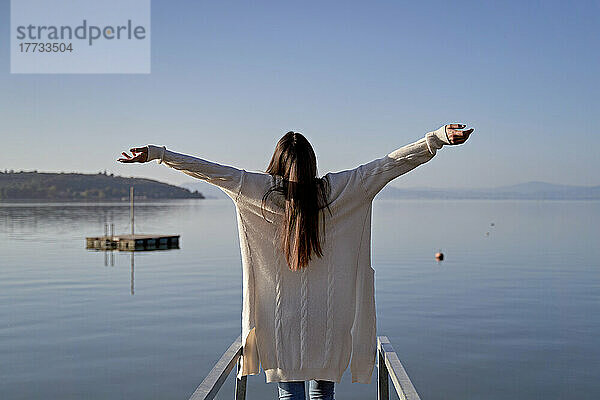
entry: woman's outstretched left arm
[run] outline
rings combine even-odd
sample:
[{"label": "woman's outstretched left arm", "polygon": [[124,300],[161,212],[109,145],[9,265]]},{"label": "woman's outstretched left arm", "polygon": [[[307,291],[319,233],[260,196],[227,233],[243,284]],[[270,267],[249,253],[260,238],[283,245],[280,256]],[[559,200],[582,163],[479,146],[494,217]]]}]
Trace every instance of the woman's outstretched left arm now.
[{"label": "woman's outstretched left arm", "polygon": [[130,156],[123,151],[124,158],[116,160],[123,163],[143,163],[155,160],[170,167],[178,170],[192,177],[200,179],[217,186],[222,189],[225,193],[235,201],[241,189],[242,178],[245,171],[234,167],[222,165],[214,162],[168,150],[163,146],[149,145],[142,147],[129,149],[134,156]]}]

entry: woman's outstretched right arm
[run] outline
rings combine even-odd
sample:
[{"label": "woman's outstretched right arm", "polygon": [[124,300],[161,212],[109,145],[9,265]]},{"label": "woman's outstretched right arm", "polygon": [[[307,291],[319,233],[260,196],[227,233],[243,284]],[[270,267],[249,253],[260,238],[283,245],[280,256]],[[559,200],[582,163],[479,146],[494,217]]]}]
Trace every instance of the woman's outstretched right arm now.
[{"label": "woman's outstretched right arm", "polygon": [[242,179],[244,171],[231,166],[227,166],[199,158],[167,150],[165,146],[147,145],[148,146],[137,148],[131,148],[134,158],[124,153],[122,154],[127,158],[122,158],[117,161],[126,163],[141,162],[147,162],[155,160],[172,168],[179,170],[184,173],[195,178],[200,179],[217,186],[223,190],[232,199],[236,200],[241,188]]},{"label": "woman's outstretched right arm", "polygon": [[447,124],[436,130],[428,133],[423,137],[417,141],[404,146],[381,158],[372,161],[366,164],[359,166],[356,170],[367,194],[371,198],[375,196],[386,184],[397,177],[402,175],[433,158],[437,151],[445,145],[454,145],[464,143],[474,129],[462,130],[467,126],[463,124]]}]

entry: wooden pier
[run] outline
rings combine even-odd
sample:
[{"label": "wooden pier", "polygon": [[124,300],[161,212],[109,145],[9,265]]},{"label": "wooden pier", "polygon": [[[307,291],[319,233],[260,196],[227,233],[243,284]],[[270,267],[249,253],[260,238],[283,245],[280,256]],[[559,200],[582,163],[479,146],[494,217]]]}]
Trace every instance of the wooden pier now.
[{"label": "wooden pier", "polygon": [[86,249],[103,250],[138,251],[177,249],[179,248],[179,241],[180,235],[160,235],[138,234],[126,234],[122,235],[110,236],[110,235],[94,237],[86,237]]},{"label": "wooden pier", "polygon": [[155,250],[178,249],[180,235],[162,235],[140,234],[135,234],[134,225],[134,186],[130,187],[130,222],[131,234],[114,235],[114,224],[110,223],[110,236],[108,230],[108,225],[106,222],[103,236],[86,237],[86,249],[109,251],[115,250],[126,251],[142,251]]}]

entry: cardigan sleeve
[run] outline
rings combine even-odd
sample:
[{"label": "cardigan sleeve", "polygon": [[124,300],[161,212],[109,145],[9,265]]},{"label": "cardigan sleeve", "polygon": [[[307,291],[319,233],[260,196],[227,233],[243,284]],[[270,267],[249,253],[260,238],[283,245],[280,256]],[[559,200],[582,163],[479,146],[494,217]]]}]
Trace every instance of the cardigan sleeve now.
[{"label": "cardigan sleeve", "polygon": [[402,147],[394,151],[383,157],[362,165],[356,169],[360,177],[360,179],[369,197],[374,197],[389,182],[395,178],[404,174],[433,158],[437,151],[444,145],[450,144],[444,125],[435,131],[429,132],[422,138],[417,141]]},{"label": "cardigan sleeve", "polygon": [[164,146],[148,145],[148,161],[157,160],[159,164],[161,163],[178,170],[192,177],[203,180],[209,183],[217,186],[235,201],[240,193],[244,171],[230,166],[221,165],[217,163],[168,150]]}]

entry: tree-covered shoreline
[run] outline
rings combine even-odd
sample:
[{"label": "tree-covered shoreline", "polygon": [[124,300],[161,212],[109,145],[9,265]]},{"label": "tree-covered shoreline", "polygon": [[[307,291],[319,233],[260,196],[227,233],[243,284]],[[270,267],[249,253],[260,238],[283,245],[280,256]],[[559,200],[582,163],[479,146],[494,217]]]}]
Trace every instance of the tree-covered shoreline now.
[{"label": "tree-covered shoreline", "polygon": [[95,174],[67,173],[54,173],[31,171],[0,171],[0,201],[17,200],[77,201],[83,201],[128,200],[130,187],[134,186],[136,199],[200,199],[205,198],[201,193],[150,179],[118,176],[104,172]]}]

